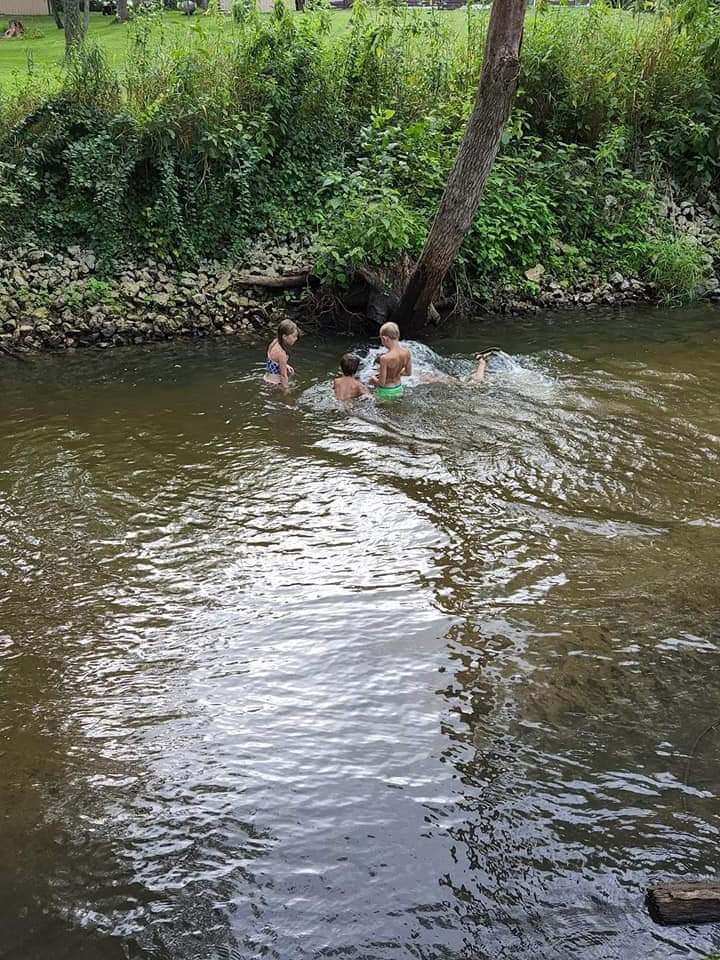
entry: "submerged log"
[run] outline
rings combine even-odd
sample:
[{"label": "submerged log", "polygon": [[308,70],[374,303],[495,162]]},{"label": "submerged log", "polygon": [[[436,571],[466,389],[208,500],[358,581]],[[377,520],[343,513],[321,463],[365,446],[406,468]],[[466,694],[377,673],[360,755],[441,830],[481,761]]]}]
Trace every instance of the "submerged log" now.
[{"label": "submerged log", "polygon": [[683,924],[688,925],[711,922],[720,922],[720,883],[704,881],[676,882],[657,885],[649,889],[647,895],[648,908],[652,919],[659,923],[668,925]]},{"label": "submerged log", "polygon": [[27,360],[22,354],[22,353],[12,346],[2,342],[0,342],[0,353],[1,353],[14,359],[25,361]]}]

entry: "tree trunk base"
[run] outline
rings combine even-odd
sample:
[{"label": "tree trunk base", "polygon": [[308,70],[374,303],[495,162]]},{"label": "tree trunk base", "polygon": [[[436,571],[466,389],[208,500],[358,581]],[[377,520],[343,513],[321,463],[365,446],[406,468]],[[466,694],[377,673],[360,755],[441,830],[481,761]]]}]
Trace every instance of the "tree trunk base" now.
[{"label": "tree trunk base", "polygon": [[[451,315],[464,312],[467,302],[456,289],[454,297],[444,297],[429,307],[423,323],[418,325],[399,322],[396,311],[400,302],[400,293],[413,266],[409,258],[405,257],[402,262],[392,269],[376,270],[366,267],[359,267],[347,287],[341,291],[322,286],[312,294],[307,305],[308,316],[307,323],[311,323],[313,317],[324,325],[328,325],[347,333],[376,333],[385,322],[392,321],[400,323],[402,337],[413,336],[419,329],[442,324]],[[253,280],[251,275],[243,278],[250,284]]]},{"label": "tree trunk base", "polygon": [[[391,320],[398,323],[405,334],[413,333],[429,325],[436,325],[443,321],[441,313],[432,303],[423,313],[422,319],[414,318],[409,319],[398,315],[398,311],[401,305],[401,294],[414,270],[414,264],[409,256],[405,255],[394,268],[376,271],[366,267],[361,267],[357,269],[353,286],[357,295],[358,283],[365,288],[363,308],[369,324],[379,328],[384,323]],[[452,301],[442,300],[437,305],[442,307],[455,306]]]}]

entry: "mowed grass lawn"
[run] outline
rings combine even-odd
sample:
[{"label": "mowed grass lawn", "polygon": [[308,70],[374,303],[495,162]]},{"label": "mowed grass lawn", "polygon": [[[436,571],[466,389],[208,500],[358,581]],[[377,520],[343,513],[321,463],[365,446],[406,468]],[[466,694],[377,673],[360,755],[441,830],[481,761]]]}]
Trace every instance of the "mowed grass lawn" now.
[{"label": "mowed grass lawn", "polygon": [[[42,75],[50,75],[61,68],[65,51],[64,32],[59,31],[52,16],[29,16],[21,18],[26,30],[25,38],[0,42],[0,87],[23,82],[29,71]],[[102,48],[112,63],[120,66],[127,56],[127,35],[131,25],[117,23],[113,17],[105,17],[98,12],[90,16],[89,40]],[[230,16],[206,16],[201,13],[189,18],[176,11],[166,11],[163,15],[163,27],[169,32],[176,32],[178,36],[192,39],[200,31],[208,35],[218,31],[230,34],[239,28]],[[450,11],[437,11],[433,14],[426,10],[414,9],[413,14],[418,17],[436,15],[447,19],[458,32],[465,29],[466,13],[464,7]],[[333,33],[339,33],[349,25],[351,14],[350,9],[336,9],[331,11]],[[0,33],[5,30],[10,17],[0,15]],[[294,0],[285,0],[289,7],[294,10]]]},{"label": "mowed grass lawn", "polygon": [[[15,40],[0,41],[0,85],[23,81],[29,71],[46,73],[62,66],[65,49],[64,32],[59,30],[51,16],[30,16],[21,18],[26,30],[25,38]],[[120,64],[126,57],[128,25],[117,23],[113,17],[106,17],[98,13],[90,16],[89,39],[103,49],[113,63]],[[168,30],[195,37],[199,29],[209,33],[220,30],[230,32],[237,28],[231,17],[215,17],[199,15],[188,17],[174,11],[163,14],[164,24]],[[334,28],[340,31],[348,24],[350,16],[350,10],[337,10],[332,13]],[[9,18],[4,16],[0,18],[0,32],[5,30]]]},{"label": "mowed grass lawn", "polygon": [[[0,85],[20,80],[27,76],[28,71],[45,71],[62,66],[65,50],[64,32],[58,29],[52,16],[30,16],[21,18],[26,30],[26,36],[18,40],[0,41]],[[119,65],[126,57],[128,24],[118,24],[114,18],[97,13],[90,16],[89,39],[104,50],[111,62]],[[163,14],[164,25],[168,30],[194,37],[199,30],[209,33],[220,30],[230,32],[237,28],[231,17],[212,17],[201,14],[188,17],[176,11],[170,11]],[[332,13],[334,29],[341,31],[350,20],[350,10],[337,10]],[[0,32],[5,30],[9,18],[0,16]]]},{"label": "mowed grass lawn", "polygon": [[[0,88],[24,83],[30,71],[37,76],[52,77],[62,68],[65,50],[64,32],[59,30],[51,16],[21,18],[26,30],[25,38],[0,42]],[[201,13],[189,18],[176,11],[166,11],[162,18],[164,31],[191,40],[201,34],[207,36],[220,31],[228,35],[240,29],[230,16],[206,16]],[[128,46],[127,39],[131,24],[118,24],[114,18],[95,13],[90,16],[89,40],[101,47],[114,65],[121,65],[126,58]],[[462,8],[450,11],[437,11],[433,14],[426,10],[414,9],[413,14],[418,17],[439,16],[446,20],[459,32],[466,30],[466,10]],[[333,33],[338,33],[345,29],[350,21],[351,11],[344,9],[331,11]],[[587,8],[554,7],[553,15],[560,17],[586,16]],[[633,18],[625,12],[618,10],[613,13],[630,24]],[[532,29],[536,13],[532,9],[528,14],[528,29]],[[4,16],[0,18],[0,32],[5,30],[9,18]],[[287,4],[294,9],[294,0],[286,0]]]},{"label": "mowed grass lawn", "polygon": [[[28,70],[44,70],[61,65],[65,50],[65,40],[63,31],[58,29],[52,16],[24,16],[20,18],[27,31],[23,39],[0,41],[0,82],[5,82],[15,76],[20,78],[27,75]],[[104,17],[100,14],[91,14],[89,33],[91,37],[111,55],[113,59],[121,60],[124,55],[126,40],[126,27],[114,23],[112,17]],[[0,31],[5,29],[8,18],[3,16],[0,20]]]}]

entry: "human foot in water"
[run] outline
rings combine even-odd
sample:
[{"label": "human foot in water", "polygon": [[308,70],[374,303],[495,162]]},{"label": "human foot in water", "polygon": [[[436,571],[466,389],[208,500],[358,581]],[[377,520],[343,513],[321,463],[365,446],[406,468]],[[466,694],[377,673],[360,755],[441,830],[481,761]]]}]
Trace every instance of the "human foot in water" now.
[{"label": "human foot in water", "polygon": [[487,367],[487,362],[491,356],[499,352],[500,348],[493,347],[484,350],[474,355],[477,362],[477,366],[470,376],[468,381],[475,383],[479,383],[484,379]]}]

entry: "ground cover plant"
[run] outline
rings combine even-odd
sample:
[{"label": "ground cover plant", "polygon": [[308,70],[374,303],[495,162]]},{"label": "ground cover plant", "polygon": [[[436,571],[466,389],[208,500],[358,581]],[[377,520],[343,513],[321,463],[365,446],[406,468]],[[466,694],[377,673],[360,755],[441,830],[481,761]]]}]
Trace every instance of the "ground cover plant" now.
[{"label": "ground cover plant", "polygon": [[[301,233],[313,237],[316,269],[326,281],[342,285],[357,266],[383,267],[419,253],[472,103],[481,65],[487,13],[470,8],[450,14],[357,0],[351,14],[314,6],[300,17],[279,3],[271,16],[239,2],[232,17],[151,15],[122,26],[93,17],[89,41],[74,59],[41,66],[38,54],[0,79],[0,238],[9,243],[89,244],[108,262],[122,253],[188,261],[210,256],[236,258],[259,233]],[[538,6],[528,13],[517,102],[481,208],[461,253],[456,274],[476,296],[491,297],[510,291],[532,291],[547,273],[568,284],[617,270],[652,279],[675,301],[698,294],[708,269],[708,250],[690,238],[676,237],[657,214],[657,196],[668,188],[701,195],[716,188],[720,158],[720,16],[702,0],[691,0],[663,12],[627,13],[596,3],[589,11]],[[42,38],[9,48],[39,51]],[[43,21],[57,48],[55,26]]]}]

